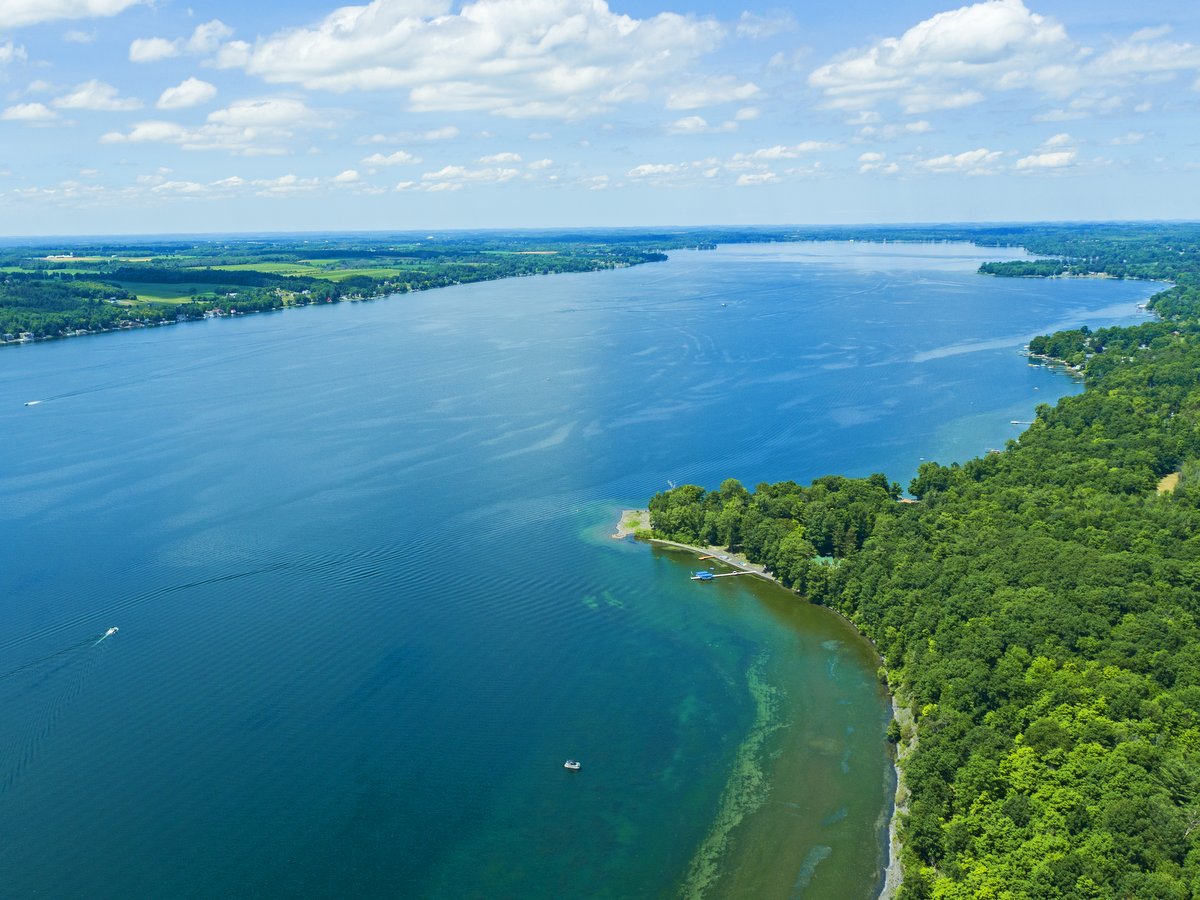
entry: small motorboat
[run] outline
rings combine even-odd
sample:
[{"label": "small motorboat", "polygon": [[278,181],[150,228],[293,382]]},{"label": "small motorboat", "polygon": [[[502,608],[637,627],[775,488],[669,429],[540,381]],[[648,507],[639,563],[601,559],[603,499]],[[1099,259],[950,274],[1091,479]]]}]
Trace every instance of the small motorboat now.
[{"label": "small motorboat", "polygon": [[573,771],[577,771],[581,769],[581,764],[579,761],[572,759],[568,759],[564,764],[564,768]]}]

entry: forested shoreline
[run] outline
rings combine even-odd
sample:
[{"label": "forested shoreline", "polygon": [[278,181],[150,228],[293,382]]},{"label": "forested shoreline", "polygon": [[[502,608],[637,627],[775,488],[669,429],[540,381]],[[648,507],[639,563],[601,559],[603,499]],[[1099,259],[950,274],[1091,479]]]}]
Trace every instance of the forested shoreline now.
[{"label": "forested shoreline", "polygon": [[[1127,328],[1076,329],[1034,339],[1030,351],[1077,367],[1085,376],[1086,392],[1038,409],[1034,424],[1005,450],[958,464],[923,463],[909,486],[914,503],[881,473],[862,480],[826,475],[805,488],[790,481],[747,489],[731,478],[714,491],[688,485],[655,495],[650,502],[653,534],[693,545],[721,544],[765,565],[787,585],[846,616],[875,644],[885,661],[890,685],[915,718],[917,741],[902,767],[912,800],[901,822],[905,897],[1191,897],[1200,895],[1200,404],[1200,233],[1194,225],[1086,228],[1073,238],[1064,229],[1024,244],[1032,251],[1055,254],[1075,274],[1160,278],[1174,283],[1149,303],[1159,320]],[[1023,262],[985,266],[983,272],[1003,276],[1058,275],[1058,262],[1031,273]],[[912,739],[894,722],[891,739]],[[1170,491],[1162,480],[1175,472],[1180,478]]]},{"label": "forested shoreline", "polygon": [[351,236],[138,242],[77,242],[0,247],[0,343],[15,343],[325,303],[365,299],[501,278],[600,270],[665,260],[665,253],[647,246],[648,236],[635,240],[589,240],[570,235],[508,237],[461,235],[437,240],[398,236],[372,238]]}]

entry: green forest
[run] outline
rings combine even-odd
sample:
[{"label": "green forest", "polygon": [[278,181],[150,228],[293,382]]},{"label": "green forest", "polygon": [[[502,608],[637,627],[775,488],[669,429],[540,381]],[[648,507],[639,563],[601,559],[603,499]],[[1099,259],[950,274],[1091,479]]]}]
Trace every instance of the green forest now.
[{"label": "green forest", "polygon": [[1149,303],[1159,320],[1129,328],[1077,329],[1035,339],[1029,352],[1070,364],[1085,376],[1086,392],[1038,409],[1033,426],[1003,450],[959,464],[922,463],[906,497],[881,473],[862,480],[828,475],[805,487],[790,481],[747,489],[731,478],[713,491],[687,484],[650,500],[652,534],[696,545],[717,544],[746,554],[812,601],[840,611],[876,645],[887,666],[882,673],[915,723],[915,732],[894,722],[888,737],[910,745],[902,770],[912,798],[901,823],[904,898],[1200,898],[1200,228],[1150,225],[1052,229],[1026,235],[1025,247],[1058,260],[1032,269],[1023,263],[984,266],[983,273],[1002,276],[1081,274],[1164,279],[1172,283]]}]

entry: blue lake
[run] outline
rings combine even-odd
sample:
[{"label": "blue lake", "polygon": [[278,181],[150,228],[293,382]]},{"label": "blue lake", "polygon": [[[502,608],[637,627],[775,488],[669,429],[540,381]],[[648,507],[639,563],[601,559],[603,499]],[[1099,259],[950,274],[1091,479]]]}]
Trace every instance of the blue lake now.
[{"label": "blue lake", "polygon": [[906,484],[922,459],[963,460],[1016,438],[1036,408],[1080,387],[1018,355],[1028,337],[1056,328],[1133,322],[1154,285],[1103,280],[1004,280],[974,275],[979,262],[1023,254],[964,245],[850,244],[749,245],[674,254],[669,262],[599,273],[509,280],[356,303],[0,349],[0,709],[0,893],[15,897],[444,897],[871,896],[880,884],[892,767],[883,733],[890,715],[871,649],[838,617],[749,577],[696,586],[688,580],[691,557],[609,538],[621,507],[638,506],[670,483],[758,482],[881,471]]}]

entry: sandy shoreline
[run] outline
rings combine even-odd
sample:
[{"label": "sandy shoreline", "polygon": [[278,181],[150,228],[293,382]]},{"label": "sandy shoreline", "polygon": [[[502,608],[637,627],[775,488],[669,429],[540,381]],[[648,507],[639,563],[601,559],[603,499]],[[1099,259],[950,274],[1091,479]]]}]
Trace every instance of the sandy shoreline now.
[{"label": "sandy shoreline", "polygon": [[[900,860],[900,844],[898,832],[899,817],[907,811],[909,793],[900,768],[900,760],[908,755],[916,746],[916,738],[911,713],[899,703],[893,691],[890,695],[893,718],[902,726],[902,738],[897,744],[893,765],[896,787],[888,824],[888,837],[886,859],[878,900],[893,900],[901,885],[903,876]],[[658,538],[641,537],[649,543],[695,553],[699,557],[710,557],[731,568],[750,573],[782,586],[778,579],[766,571],[762,565],[750,563],[745,556],[718,546],[701,547]],[[650,530],[649,510],[623,510],[612,539],[635,537]],[[861,635],[854,623],[837,610],[825,607],[845,620]]]}]

